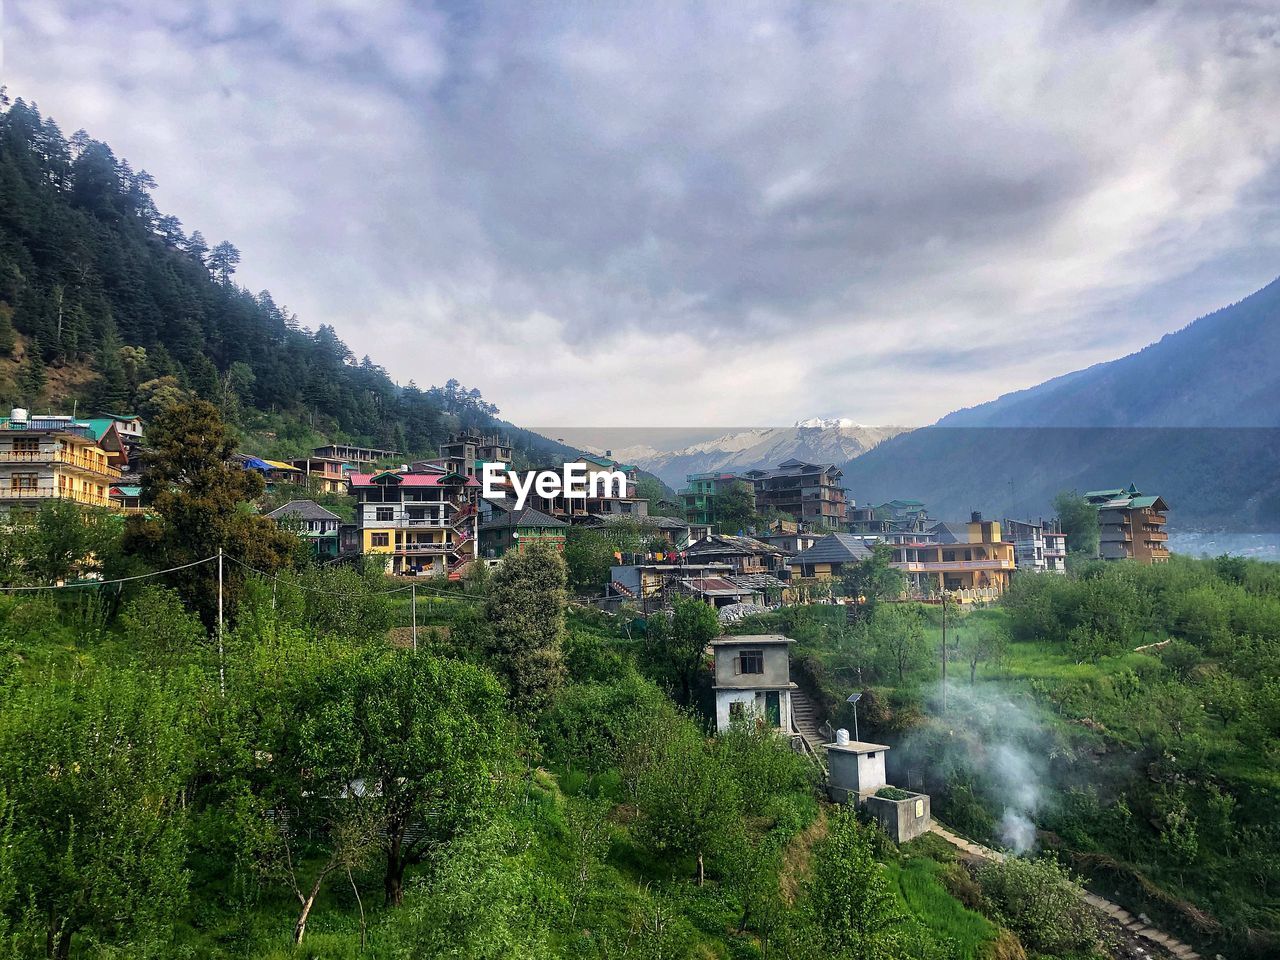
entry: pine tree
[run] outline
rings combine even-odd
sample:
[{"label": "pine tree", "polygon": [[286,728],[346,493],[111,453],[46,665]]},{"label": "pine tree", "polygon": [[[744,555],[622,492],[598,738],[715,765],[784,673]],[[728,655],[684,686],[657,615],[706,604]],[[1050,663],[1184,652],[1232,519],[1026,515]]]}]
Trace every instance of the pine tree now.
[{"label": "pine tree", "polygon": [[39,340],[32,340],[27,345],[24,361],[18,376],[17,386],[20,397],[28,407],[33,408],[38,404],[47,381],[46,369]]}]

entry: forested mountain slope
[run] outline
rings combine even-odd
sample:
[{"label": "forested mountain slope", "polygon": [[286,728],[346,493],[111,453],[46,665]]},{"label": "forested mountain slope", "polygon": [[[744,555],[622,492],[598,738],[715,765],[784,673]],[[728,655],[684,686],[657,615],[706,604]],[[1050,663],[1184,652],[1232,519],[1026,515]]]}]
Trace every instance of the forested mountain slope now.
[{"label": "forested mountain slope", "polygon": [[[142,405],[167,387],[185,389],[218,402],[225,416],[246,426],[254,410],[277,414],[273,426],[308,425],[298,436],[351,439],[416,455],[433,452],[441,437],[460,426],[481,429],[496,425],[497,408],[452,380],[442,388],[399,387],[368,356],[358,360],[329,325],[310,331],[266,290],[254,294],[234,282],[239,253],[229,241],[210,245],[197,230],[188,234],[177,217],[160,213],[150,195],[155,180],[80,130],[68,138],[31,103],[1,98],[0,111],[0,404],[20,403],[36,410],[59,409],[74,399],[115,413]],[[527,455],[550,457],[568,449],[526,431],[516,431],[515,442]]]}]

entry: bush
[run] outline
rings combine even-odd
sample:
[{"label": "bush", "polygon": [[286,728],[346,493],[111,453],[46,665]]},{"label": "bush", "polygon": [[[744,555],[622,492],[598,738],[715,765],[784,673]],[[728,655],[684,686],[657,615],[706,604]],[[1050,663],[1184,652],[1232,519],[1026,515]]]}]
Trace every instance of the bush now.
[{"label": "bush", "polygon": [[1055,955],[1091,949],[1098,941],[1099,922],[1091,910],[1080,898],[1080,889],[1068,871],[1051,857],[1035,859],[1009,858],[1002,862],[986,864],[977,871],[985,910],[992,917],[1018,934],[1026,945],[1036,951]]}]

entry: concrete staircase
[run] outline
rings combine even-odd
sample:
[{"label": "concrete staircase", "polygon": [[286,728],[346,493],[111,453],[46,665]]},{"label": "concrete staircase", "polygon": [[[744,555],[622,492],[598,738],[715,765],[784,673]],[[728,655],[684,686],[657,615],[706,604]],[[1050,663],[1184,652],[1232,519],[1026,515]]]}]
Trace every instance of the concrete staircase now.
[{"label": "concrete staircase", "polygon": [[808,752],[820,758],[820,749],[826,742],[819,732],[816,709],[809,697],[801,690],[794,688],[791,692],[791,722],[793,731],[805,741],[809,748]]}]

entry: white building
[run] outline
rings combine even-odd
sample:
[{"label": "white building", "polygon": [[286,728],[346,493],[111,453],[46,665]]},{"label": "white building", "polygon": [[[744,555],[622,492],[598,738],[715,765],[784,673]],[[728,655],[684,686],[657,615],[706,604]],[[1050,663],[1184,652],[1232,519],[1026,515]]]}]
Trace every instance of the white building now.
[{"label": "white building", "polygon": [[798,688],[789,675],[790,646],[796,641],[781,635],[758,635],[754,636],[722,636],[712,642],[715,665],[716,726],[718,730],[726,730],[736,719],[755,716],[788,736],[794,732],[791,719],[792,707],[792,691]]}]

